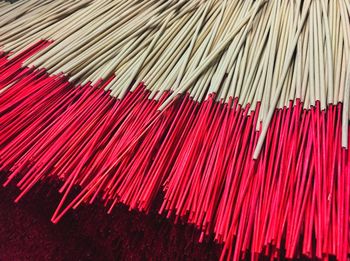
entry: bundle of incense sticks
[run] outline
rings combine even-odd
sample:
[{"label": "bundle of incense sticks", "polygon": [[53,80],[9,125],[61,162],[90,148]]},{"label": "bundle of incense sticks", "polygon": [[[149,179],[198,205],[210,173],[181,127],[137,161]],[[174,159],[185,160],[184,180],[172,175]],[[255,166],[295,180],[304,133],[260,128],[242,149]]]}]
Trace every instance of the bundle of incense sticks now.
[{"label": "bundle of incense sticks", "polygon": [[[12,4],[0,1],[0,168],[8,176],[4,186],[14,182],[21,191],[15,201],[19,200],[38,183],[57,179],[61,181],[62,198],[51,219],[56,224],[70,209],[99,200],[111,212],[116,204],[122,203],[133,209],[149,212],[157,195],[163,194],[162,204],[158,210],[160,214],[195,225],[202,233],[200,241],[213,234],[217,243],[224,243],[222,259],[239,260],[250,254],[253,259],[263,255],[292,258],[301,256],[322,258],[333,256],[340,260],[346,260],[350,251],[349,239],[350,189],[350,154],[348,150],[348,136],[350,77],[350,0],[143,0],[23,0]],[[72,198],[72,189],[77,185],[81,191]]]}]

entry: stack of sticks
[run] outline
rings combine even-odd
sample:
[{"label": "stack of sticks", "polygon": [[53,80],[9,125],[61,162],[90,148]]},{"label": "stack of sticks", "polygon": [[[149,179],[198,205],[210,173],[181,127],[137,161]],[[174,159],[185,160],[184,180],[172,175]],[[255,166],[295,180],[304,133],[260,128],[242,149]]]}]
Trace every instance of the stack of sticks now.
[{"label": "stack of sticks", "polygon": [[[262,255],[292,258],[301,256],[322,258],[333,256],[340,260],[346,260],[349,252],[350,176],[350,154],[347,148],[350,133],[348,129],[350,84],[350,0],[166,0],[162,1],[118,0],[23,0],[13,4],[0,1],[0,41],[2,52],[0,59],[0,169],[8,174],[5,186],[12,182],[22,190],[15,201],[19,200],[40,182],[60,179],[62,199],[52,217],[52,222],[57,223],[70,209],[99,200],[111,211],[117,203],[122,203],[133,209],[149,212],[157,194],[162,193],[164,201],[159,209],[160,214],[195,225],[202,233],[200,242],[212,234],[218,243],[224,243],[222,259],[242,260],[248,252],[254,259]],[[80,186],[80,193],[71,198],[73,186]]]}]

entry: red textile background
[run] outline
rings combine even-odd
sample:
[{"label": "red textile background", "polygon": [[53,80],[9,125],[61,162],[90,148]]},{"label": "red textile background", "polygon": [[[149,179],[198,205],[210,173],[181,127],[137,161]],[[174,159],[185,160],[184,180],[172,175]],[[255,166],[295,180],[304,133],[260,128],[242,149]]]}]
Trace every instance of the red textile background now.
[{"label": "red textile background", "polygon": [[[50,222],[50,218],[59,201],[59,196],[54,185],[44,183],[41,187],[31,192],[20,202],[16,205],[13,200],[19,191],[14,186],[0,189],[0,260],[123,260],[218,260],[222,248],[211,241],[200,244],[198,242],[198,233],[192,226],[181,224],[174,225],[171,221],[159,216],[154,212],[147,215],[136,212],[130,212],[123,206],[117,206],[112,214],[108,215],[102,205],[98,203],[91,206],[85,206],[75,211],[70,211],[56,226]],[[0,180],[2,183],[4,174]]]}]

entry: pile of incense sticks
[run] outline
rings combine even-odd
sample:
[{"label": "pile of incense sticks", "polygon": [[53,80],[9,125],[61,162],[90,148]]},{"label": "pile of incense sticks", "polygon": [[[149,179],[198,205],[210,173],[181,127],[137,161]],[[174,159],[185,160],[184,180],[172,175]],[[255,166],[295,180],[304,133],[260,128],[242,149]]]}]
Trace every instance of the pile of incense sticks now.
[{"label": "pile of incense sticks", "polygon": [[[212,236],[216,242],[223,244],[222,260],[241,260],[249,254],[254,260],[262,255],[278,258],[309,257],[347,259],[350,252],[350,154],[348,150],[350,81],[350,0],[114,0],[22,0],[12,4],[0,0],[0,170],[8,177],[4,185],[16,184],[20,190],[16,203],[38,183],[60,180],[62,198],[51,219],[56,224],[69,210],[97,201],[105,205],[109,213],[119,202],[139,211],[149,212],[158,194],[163,198],[158,213],[169,218],[195,225],[201,232],[200,242]],[[74,186],[81,188],[78,194],[73,193]]]}]

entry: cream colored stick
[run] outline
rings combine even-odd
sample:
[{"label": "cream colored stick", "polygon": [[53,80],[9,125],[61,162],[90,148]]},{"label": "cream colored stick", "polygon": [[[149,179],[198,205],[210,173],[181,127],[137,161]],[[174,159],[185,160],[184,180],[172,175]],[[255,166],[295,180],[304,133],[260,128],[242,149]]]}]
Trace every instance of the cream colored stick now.
[{"label": "cream colored stick", "polygon": [[343,59],[344,57],[343,70],[346,75],[346,79],[344,84],[343,99],[342,128],[342,147],[348,149],[348,139],[349,117],[349,113],[350,105],[349,107],[350,93],[350,59],[349,55],[350,41],[349,15],[347,11],[345,3],[342,1],[340,1],[340,9],[342,25],[343,30],[344,42],[344,52]]},{"label": "cream colored stick", "polygon": [[334,96],[333,92],[334,88],[334,68],[333,63],[332,42],[332,38],[330,28],[330,22],[328,16],[325,0],[322,0],[321,3],[323,23],[325,32],[325,45],[327,60],[326,65],[328,82],[327,83],[327,100],[328,104],[333,104],[334,102]]}]

